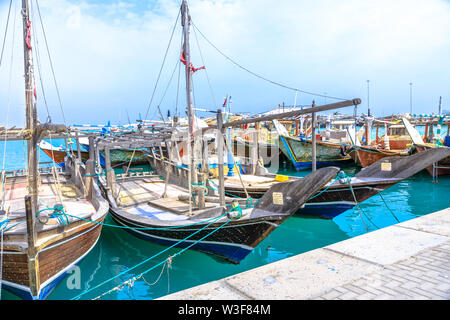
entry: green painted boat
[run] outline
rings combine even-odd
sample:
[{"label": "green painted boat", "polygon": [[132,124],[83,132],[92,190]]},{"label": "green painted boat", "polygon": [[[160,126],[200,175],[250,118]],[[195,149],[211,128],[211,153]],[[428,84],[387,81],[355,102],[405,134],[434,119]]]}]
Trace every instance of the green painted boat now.
[{"label": "green painted boat", "polygon": [[[279,148],[293,164],[297,170],[307,169],[312,167],[312,141],[308,139],[302,139],[294,137],[279,135]],[[342,144],[333,143],[321,141],[316,141],[316,163],[317,167],[322,166],[338,165],[344,163],[352,161],[351,156],[346,153],[346,146]]]}]

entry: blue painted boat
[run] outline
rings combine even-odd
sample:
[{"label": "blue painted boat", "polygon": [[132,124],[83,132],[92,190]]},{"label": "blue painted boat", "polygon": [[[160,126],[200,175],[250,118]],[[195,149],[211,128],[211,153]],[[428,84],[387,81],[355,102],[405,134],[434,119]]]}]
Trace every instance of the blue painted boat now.
[{"label": "blue painted boat", "polygon": [[[117,179],[115,189],[121,189],[120,193],[114,196],[110,188],[106,188],[106,179],[100,178],[103,191],[110,203],[110,211],[113,218],[117,223],[125,227],[127,231],[136,236],[160,244],[185,248],[189,248],[207,253],[236,264],[246,257],[253,249],[285,220],[293,214],[318,190],[336,175],[338,168],[329,167],[320,169],[299,181],[274,185],[263,195],[256,205],[252,206],[241,207],[233,203],[231,209],[223,207],[216,203],[205,203],[205,208],[199,208],[195,202],[191,203],[191,210],[189,210],[189,196],[186,191],[177,186],[161,181],[158,177],[152,180],[145,176],[125,177]],[[163,189],[166,193],[166,197],[162,197]]]}]

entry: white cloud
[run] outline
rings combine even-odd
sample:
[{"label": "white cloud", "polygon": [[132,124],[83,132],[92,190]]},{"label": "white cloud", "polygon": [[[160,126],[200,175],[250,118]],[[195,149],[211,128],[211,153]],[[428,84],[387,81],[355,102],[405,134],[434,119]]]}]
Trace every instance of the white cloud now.
[{"label": "white cloud", "polygon": [[[450,80],[450,6],[448,1],[438,0],[421,1],[417,0],[378,1],[336,0],[301,1],[287,0],[219,0],[213,1],[193,0],[188,2],[194,23],[218,48],[244,66],[265,77],[299,89],[337,96],[366,98],[366,78],[371,80],[371,103],[377,114],[409,111],[409,81],[414,82],[414,106],[422,112],[434,112],[434,103],[441,94],[445,104],[450,105],[450,91],[448,87]],[[66,115],[70,122],[117,121],[121,113],[123,122],[126,108],[132,119],[139,113],[144,114],[156,80],[177,13],[179,1],[154,1],[144,5],[137,1],[120,1],[109,3],[68,0],[56,1],[39,1]],[[281,102],[293,103],[294,93],[259,80],[238,68],[222,57],[197,34],[217,104],[225,94],[233,95],[233,106],[236,110],[257,112]],[[181,33],[178,25],[155,101],[159,102],[177,59]],[[204,71],[199,71],[195,76],[195,96],[197,104],[213,108],[210,90]],[[195,35],[192,30],[191,34],[194,65],[199,66],[203,64],[198,51]],[[176,91],[174,86],[168,93],[162,108],[174,108]],[[298,101],[309,104],[314,97],[300,94]],[[6,69],[2,66],[0,81],[4,87]],[[4,4],[0,9],[0,17],[6,17],[7,8]],[[57,119],[59,112],[54,101],[51,109]],[[44,83],[51,88],[51,76],[48,72]],[[324,98],[316,98],[317,103],[324,103]],[[43,69],[49,70],[48,63],[43,63]],[[5,92],[0,89],[0,97],[5,98]],[[55,98],[48,89],[49,98]],[[185,101],[180,97],[179,107]],[[41,36],[39,44],[44,44]],[[39,51],[44,55],[44,47]],[[177,81],[177,73],[172,83]]]}]

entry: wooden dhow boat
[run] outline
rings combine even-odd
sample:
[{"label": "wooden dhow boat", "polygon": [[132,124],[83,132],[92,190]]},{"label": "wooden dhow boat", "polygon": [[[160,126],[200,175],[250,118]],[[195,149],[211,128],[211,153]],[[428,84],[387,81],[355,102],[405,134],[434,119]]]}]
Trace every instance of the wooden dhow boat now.
[{"label": "wooden dhow boat", "polygon": [[[119,148],[117,149],[111,149],[110,154],[110,161],[113,166],[126,165],[130,164],[133,165],[147,164],[148,163],[144,156],[144,150],[137,148]],[[89,150],[89,144],[87,138],[80,138],[80,142],[81,146],[87,150]],[[105,166],[105,155],[103,150],[101,150],[99,156],[100,165]]]},{"label": "wooden dhow boat", "polygon": [[[203,208],[189,202],[189,190],[161,180],[159,176],[149,174],[140,176],[132,175],[116,177],[115,186],[118,193],[114,198],[113,191],[105,189],[110,205],[110,211],[113,218],[118,224],[127,227],[127,231],[134,235],[147,240],[169,246],[186,247],[213,255],[234,263],[238,263],[243,259],[263,240],[284,221],[288,218],[310,197],[337,174],[338,168],[330,167],[321,169],[300,181],[274,185],[265,193],[254,207],[245,207],[236,211],[220,205],[214,198],[212,202],[206,201]],[[181,178],[187,181],[188,171],[184,168],[175,168],[170,176],[170,180]],[[181,173],[178,177],[175,172]]]},{"label": "wooden dhow boat", "polygon": [[84,177],[86,170],[73,157],[68,157],[64,171],[55,165],[51,168],[39,168],[37,146],[42,138],[66,131],[66,126],[48,123],[39,123],[37,117],[36,97],[33,93],[31,42],[31,27],[29,1],[22,0],[24,46],[26,126],[22,138],[27,141],[27,169],[22,171],[2,172],[2,183],[0,205],[1,276],[0,281],[1,287],[25,299],[45,299],[70,270],[82,260],[92,249],[99,238],[102,222],[108,212],[108,204],[102,196],[96,184],[92,182],[92,177]]},{"label": "wooden dhow boat", "polygon": [[[52,159],[52,161],[56,163],[59,167],[64,167],[65,163],[65,158],[67,155],[68,151],[65,150],[67,149],[60,146],[58,147],[44,140],[42,140],[39,144],[39,148]],[[84,162],[89,159],[89,152],[83,151],[80,150],[79,155],[82,161],[83,162]],[[72,152],[77,153],[78,150],[73,151],[72,149]]]},{"label": "wooden dhow boat", "polygon": [[[303,138],[290,136],[283,126],[276,120],[273,121],[278,134],[278,140],[279,148],[283,153],[292,163],[297,170],[308,169],[312,167],[312,140]],[[316,151],[317,149],[316,161],[317,167],[333,165],[338,165],[351,162],[352,158],[347,152],[349,148],[347,144],[322,141],[316,141]]]},{"label": "wooden dhow boat", "polygon": [[[386,157],[399,156],[407,156],[412,154],[411,141],[407,135],[404,127],[397,124],[393,124],[389,122],[369,119],[364,125],[364,130],[365,132],[364,137],[365,144],[359,145],[353,145],[347,153],[356,153],[352,158],[357,159],[356,163],[364,168]],[[371,127],[372,120],[373,121],[377,122],[376,139],[372,141],[370,137]],[[379,123],[384,123],[386,130],[383,136],[379,137],[378,134]]]},{"label": "wooden dhow boat", "polygon": [[[450,149],[450,148],[442,145],[437,145],[433,143],[426,143],[422,138],[419,133],[410,123],[406,118],[402,118],[403,123],[407,131],[410,136],[414,146],[418,152],[423,152],[423,151],[435,148],[445,148]],[[426,168],[427,172],[433,177],[444,175],[450,175],[450,156],[430,165]]]},{"label": "wooden dhow boat", "polygon": [[[186,68],[186,98],[188,114],[188,129],[187,133],[188,161],[187,168],[170,160],[172,143],[166,140],[166,148],[169,159],[164,156],[160,142],[156,139],[149,155],[150,165],[160,174],[142,176],[127,174],[116,176],[110,168],[109,153],[113,146],[108,144],[104,145],[106,165],[106,177],[100,178],[103,190],[110,204],[110,211],[113,219],[131,233],[150,241],[172,246],[190,248],[208,253],[234,263],[238,263],[243,259],[264,239],[284,221],[292,215],[308,198],[336,175],[338,168],[324,168],[308,176],[302,181],[272,186],[255,206],[241,208],[238,203],[228,209],[223,198],[223,187],[220,186],[219,199],[205,199],[202,181],[204,172],[199,172],[193,156],[198,141],[193,134],[193,118],[192,79],[193,67],[190,61],[189,40],[189,30],[191,22],[186,1],[184,0],[180,8],[184,39],[182,50],[182,58]],[[219,130],[218,149],[221,154],[223,132]],[[220,181],[223,181],[223,164],[220,160],[219,167]],[[161,152],[159,158],[153,152],[155,148]],[[219,109],[218,122],[223,120]],[[223,160],[223,155],[218,158]]]},{"label": "wooden dhow boat", "polygon": [[[416,154],[405,157],[386,157],[374,163],[350,178],[341,173],[331,182],[319,189],[295,214],[331,219],[384,190],[428,167],[437,161],[441,161],[450,155],[450,148],[440,148],[439,151],[428,150],[420,155]],[[243,203],[253,203],[263,195],[272,185],[286,181],[297,181],[303,179],[300,177],[286,176],[269,173],[266,168],[259,167],[254,175],[248,175],[244,174],[239,177],[225,177],[225,191],[230,201],[241,199]],[[218,183],[216,179],[211,179],[211,185],[216,188]]]}]

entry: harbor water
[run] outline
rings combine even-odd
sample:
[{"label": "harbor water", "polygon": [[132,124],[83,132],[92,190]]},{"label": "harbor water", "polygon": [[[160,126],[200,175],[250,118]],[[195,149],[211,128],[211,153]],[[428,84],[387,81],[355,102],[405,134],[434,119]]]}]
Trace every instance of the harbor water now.
[{"label": "harbor water", "polygon": [[[433,183],[427,171],[423,171],[399,183],[355,207],[330,220],[298,216],[289,218],[263,241],[238,265],[230,264],[203,253],[192,250],[188,250],[175,257],[168,263],[154,267],[182,249],[176,248],[168,250],[136,268],[126,272],[130,268],[168,248],[135,237],[124,230],[105,225],[98,242],[94,248],[68,276],[60,282],[47,299],[67,300],[77,297],[81,299],[91,299],[99,297],[110,300],[153,299],[181,290],[219,279],[356,236],[449,207],[450,203],[450,176],[439,177],[438,183]],[[25,144],[21,141],[7,142],[5,170],[19,169],[25,167]],[[287,164],[278,173],[286,175],[306,176],[308,171],[297,172]],[[125,281],[150,269],[144,276],[117,290],[109,291]],[[351,164],[341,168],[351,177],[361,169]],[[8,300],[19,298],[3,289],[1,298]],[[40,162],[51,162],[51,158],[40,151]],[[116,225],[109,215],[105,221],[107,224]],[[101,285],[97,286],[123,272],[125,274]],[[52,142],[56,145],[65,143],[61,140]],[[0,147],[3,152],[4,145],[1,141]],[[3,157],[1,164],[3,169]]]}]

